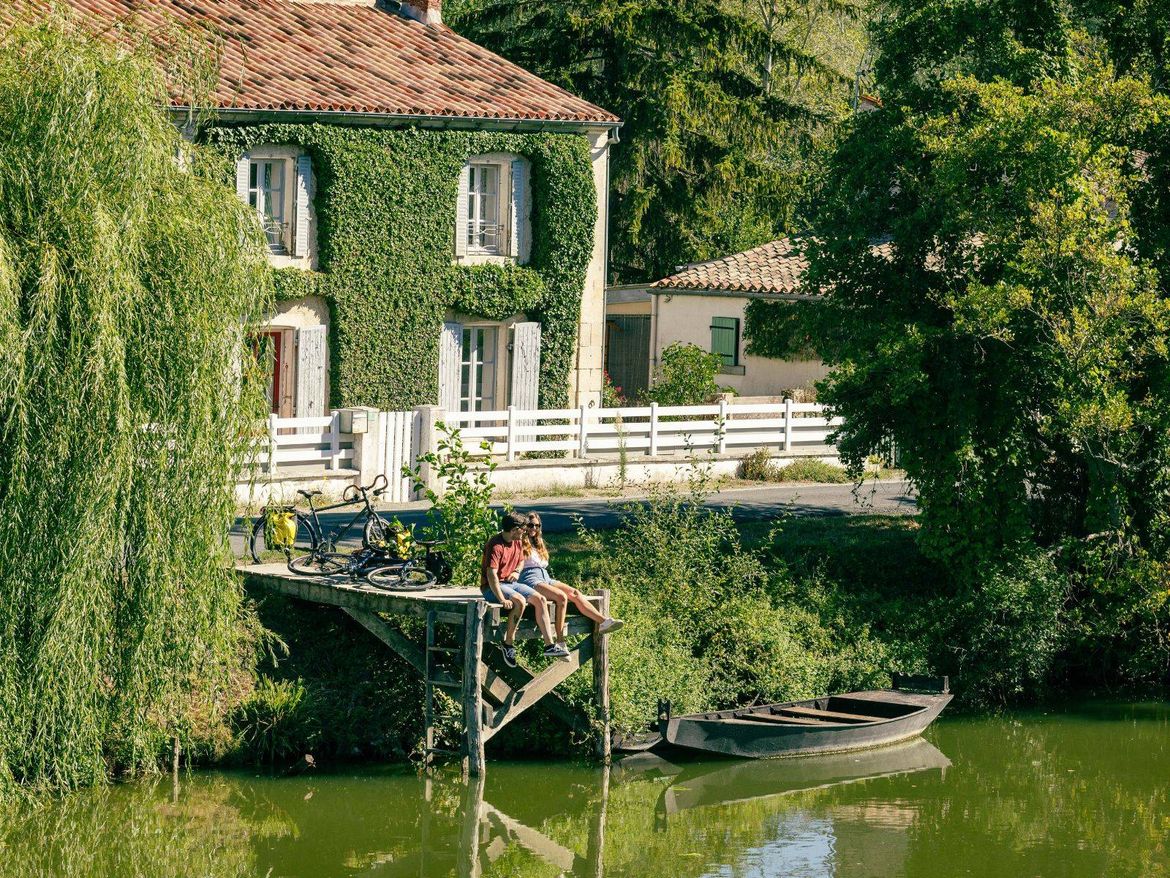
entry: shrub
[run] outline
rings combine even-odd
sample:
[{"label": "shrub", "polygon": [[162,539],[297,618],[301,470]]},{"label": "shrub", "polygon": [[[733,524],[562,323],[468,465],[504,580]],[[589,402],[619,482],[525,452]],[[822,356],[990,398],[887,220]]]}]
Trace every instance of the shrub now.
[{"label": "shrub", "polygon": [[602,407],[607,408],[616,408],[624,406],[627,401],[620,386],[616,386],[613,382],[608,372],[606,370],[603,374],[602,399]]},{"label": "shrub", "polygon": [[742,459],[739,465],[737,475],[744,480],[779,482],[804,481],[822,483],[843,484],[852,480],[845,469],[813,458],[798,459],[784,466],[777,466],[772,461],[772,453],[767,449],[758,449]]},{"label": "shrub", "polygon": [[663,352],[660,364],[652,386],[648,394],[649,399],[661,405],[698,405],[708,403],[721,393],[731,391],[716,384],[715,379],[721,368],[721,360],[719,356],[705,351],[693,344],[676,343],[668,346]]},{"label": "shrub", "polygon": [[319,735],[319,726],[312,708],[312,699],[301,680],[275,680],[262,676],[251,696],[237,708],[233,724],[236,730],[239,754],[259,764],[274,764],[311,751]]},{"label": "shrub", "polygon": [[440,436],[437,452],[429,452],[418,458],[420,464],[430,466],[445,488],[441,495],[421,479],[421,467],[414,469],[404,468],[404,474],[413,480],[417,490],[423,490],[429,503],[427,537],[442,541],[442,548],[453,568],[452,582],[466,584],[477,583],[484,544],[498,531],[499,514],[491,508],[494,486],[491,475],[497,465],[489,458],[483,465],[474,460],[463,444],[459,430],[439,422]]},{"label": "shrub", "polygon": [[772,462],[772,454],[770,450],[761,448],[752,452],[741,460],[737,472],[738,477],[745,480],[760,481],[772,481],[775,475],[775,467]]}]

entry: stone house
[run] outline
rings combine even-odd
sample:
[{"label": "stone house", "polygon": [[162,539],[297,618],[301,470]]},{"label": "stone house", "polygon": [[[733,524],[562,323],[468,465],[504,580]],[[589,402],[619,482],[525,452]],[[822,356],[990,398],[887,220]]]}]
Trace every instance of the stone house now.
[{"label": "stone house", "polygon": [[[168,51],[177,24],[219,57],[210,120],[186,131],[223,157],[240,199],[254,208],[267,237],[279,304],[255,342],[269,375],[271,411],[281,416],[315,416],[333,407],[363,405],[396,410],[429,403],[460,410],[573,406],[598,402],[602,377],[609,149],[617,140],[618,118],[483,49],[443,25],[439,0],[79,0],[67,0],[77,14],[105,29],[155,35],[160,51]],[[178,125],[189,121],[188,98],[173,89],[171,110]]]}]

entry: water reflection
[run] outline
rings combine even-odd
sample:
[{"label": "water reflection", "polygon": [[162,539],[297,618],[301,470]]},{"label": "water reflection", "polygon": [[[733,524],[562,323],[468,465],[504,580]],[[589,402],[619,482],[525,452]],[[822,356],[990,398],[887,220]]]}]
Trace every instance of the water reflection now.
[{"label": "water reflection", "polygon": [[662,878],[753,878],[776,875],[881,878],[952,875],[1170,878],[1170,710],[1165,705],[998,718],[945,720],[931,731],[931,740],[866,753],[777,762],[680,762],[640,754],[607,770],[562,764],[492,763],[486,780],[466,784],[456,774],[425,779],[404,768],[276,778],[218,772],[191,777],[175,795],[169,783],[138,784],[86,792],[44,808],[0,813],[0,875],[45,876],[311,876],[360,875],[505,878]]}]

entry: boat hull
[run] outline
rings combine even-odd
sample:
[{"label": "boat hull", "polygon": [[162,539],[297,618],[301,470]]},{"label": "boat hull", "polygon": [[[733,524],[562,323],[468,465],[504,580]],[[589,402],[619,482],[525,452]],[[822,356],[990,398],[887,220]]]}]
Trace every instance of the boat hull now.
[{"label": "boat hull", "polygon": [[[922,694],[882,690],[760,706],[753,709],[671,717],[659,725],[665,741],[674,746],[696,751],[733,757],[770,758],[853,751],[879,747],[910,739],[922,733],[950,701],[950,694]],[[872,721],[833,722],[824,720],[804,721],[793,719],[791,725],[748,718],[754,715],[778,717],[799,707],[807,714],[847,716],[839,709],[844,706],[854,711],[866,710]]]}]

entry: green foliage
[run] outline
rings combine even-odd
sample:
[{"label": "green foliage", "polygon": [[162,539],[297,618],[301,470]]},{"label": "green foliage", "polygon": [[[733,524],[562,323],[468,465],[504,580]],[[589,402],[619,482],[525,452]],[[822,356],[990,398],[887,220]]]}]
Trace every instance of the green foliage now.
[{"label": "green foliage", "polygon": [[719,373],[722,361],[718,355],[707,352],[695,344],[674,342],[663,351],[660,364],[648,394],[648,399],[667,406],[707,404],[721,393],[731,391],[716,384],[715,375]]},{"label": "green foliage", "polygon": [[618,4],[600,4],[586,0],[469,0],[444,10],[454,29],[620,116],[625,124],[612,154],[612,262],[615,276],[626,281],[669,275],[676,265],[737,252],[778,237],[795,222],[797,201],[831,121],[846,114],[854,75],[864,51],[864,28],[854,21],[860,7],[852,2],[728,3],[717,0],[639,0]]},{"label": "green foliage", "polygon": [[817,359],[816,343],[810,332],[808,309],[817,307],[816,302],[776,302],[763,299],[751,299],[747,305],[745,315],[746,354],[783,359]]},{"label": "green foliage", "polygon": [[705,491],[701,474],[686,493],[657,489],[648,502],[624,505],[619,530],[606,536],[582,530],[580,537],[589,558],[586,575],[612,589],[613,612],[628,624],[611,642],[611,692],[614,723],[621,729],[639,729],[654,715],[655,698],[671,698],[677,712],[807,697],[840,688],[865,687],[885,679],[887,659],[884,647],[861,628],[848,628],[832,617],[822,617],[794,594],[796,585],[785,567],[768,567],[758,554],[744,547],[730,513],[705,509],[699,504]]},{"label": "green foliage", "polygon": [[[408,129],[394,130],[307,124],[208,128],[203,134],[223,158],[233,160],[247,149],[264,144],[292,145],[305,149],[312,158],[316,184],[314,203],[318,232],[318,272],[275,270],[277,297],[288,300],[320,295],[330,306],[331,402],[334,406],[363,405],[399,410],[438,400],[438,355],[441,326],[448,309],[491,320],[503,320],[521,312],[542,324],[540,405],[547,408],[565,407],[586,270],[592,251],[597,206],[587,138],[569,134],[515,134]],[[523,156],[532,161],[532,255],[528,265],[454,265],[453,240],[459,172],[467,157],[500,151]]]},{"label": "green foliage", "polygon": [[[496,465],[490,458],[483,464],[473,458],[463,445],[460,430],[439,422],[440,433],[437,450],[419,457],[419,468],[405,471],[405,475],[413,480],[417,490],[423,490],[429,503],[427,537],[442,541],[442,548],[453,568],[452,582],[478,586],[484,546],[499,530],[499,513],[491,508],[494,486],[492,475]],[[444,487],[442,495],[423,481],[420,470],[422,466],[428,466]]]},{"label": "green foliage", "polygon": [[602,405],[603,408],[617,408],[626,405],[626,401],[623,395],[621,387],[615,385],[607,370],[603,372]]},{"label": "green foliage", "polygon": [[821,483],[843,484],[852,480],[844,468],[813,458],[803,458],[795,460],[786,465],[778,466],[772,462],[772,452],[768,449],[758,449],[742,459],[737,473],[739,477],[748,480],[778,482],[794,482],[801,481]]},{"label": "green foliage", "polygon": [[118,50],[60,16],[0,28],[0,443],[0,788],[11,781],[57,789],[106,778],[110,770],[148,769],[175,736],[187,742],[223,709],[241,660],[241,593],[224,537],[235,515],[232,485],[261,405],[259,387],[232,367],[244,360],[244,330],[270,306],[263,239],[246,209],[217,180],[183,170],[175,158],[185,146],[161,109],[168,100],[152,56]]},{"label": "green foliage", "polygon": [[[878,69],[887,109],[857,118],[826,167],[814,200],[819,204],[818,235],[810,241],[808,283],[826,298],[805,312],[809,333],[834,371],[819,394],[846,422],[837,446],[853,468],[892,438],[920,497],[923,550],[953,568],[954,654],[949,670],[980,662],[984,698],[1012,698],[1047,681],[1165,679],[1170,667],[1165,603],[1170,462],[1170,301],[1160,274],[1156,209],[1131,223],[1133,200],[1165,204],[1163,178],[1137,167],[1138,149],[1158,142],[1167,104],[1138,79],[1115,76],[1092,40],[1067,26],[1060,6],[928,3],[888,21],[882,40],[890,49]],[[762,328],[758,310],[746,328],[755,345]],[[1125,656],[1142,640],[1140,663]],[[1006,668],[999,679],[989,670],[999,661]],[[992,11],[974,27],[972,14]]]},{"label": "green foliage", "polygon": [[312,710],[311,697],[301,680],[274,680],[268,677],[261,677],[251,695],[237,707],[233,721],[240,753],[258,764],[272,765],[285,762],[297,756],[311,753],[320,732],[317,719]]}]

